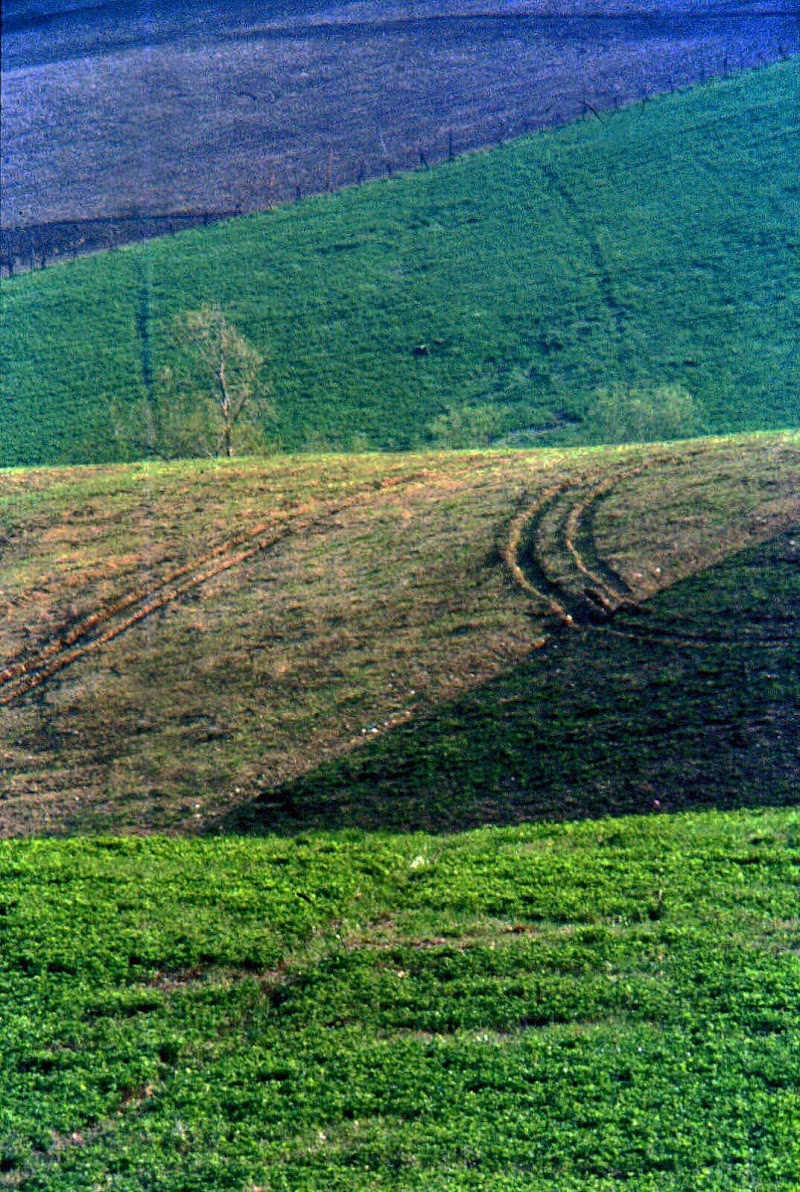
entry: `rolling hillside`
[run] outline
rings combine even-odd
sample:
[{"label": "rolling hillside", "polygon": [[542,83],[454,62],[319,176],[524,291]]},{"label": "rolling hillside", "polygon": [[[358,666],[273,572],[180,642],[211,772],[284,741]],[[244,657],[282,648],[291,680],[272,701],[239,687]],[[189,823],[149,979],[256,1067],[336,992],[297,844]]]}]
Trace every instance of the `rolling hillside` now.
[{"label": "rolling hillside", "polygon": [[[0,1181],[37,1192],[257,1190],[495,1192],[795,1191],[799,1169],[798,758],[799,442],[795,434],[620,451],[357,460],[7,473],[2,477],[5,623],[21,647],[3,672],[3,832],[80,833],[71,839],[0,840]],[[361,726],[359,748],[259,797],[220,772],[255,747],[274,766],[281,746],[307,766],[325,718],[373,715],[404,695],[413,665],[421,703]],[[174,837],[94,836],[97,826],[138,831],[173,821]],[[163,785],[123,791],[118,775],[126,766]],[[472,690],[443,702],[430,698],[434,684]],[[370,707],[354,703],[371,670]],[[199,826],[219,838],[179,838]],[[145,744],[162,727],[162,749]]]},{"label": "rolling hillside", "polygon": [[257,210],[307,194],[445,159],[454,146],[457,153],[573,119],[592,108],[602,110],[798,53],[800,41],[796,19],[787,0],[689,3],[685,0],[626,0],[598,10],[595,1],[442,0],[280,0],[215,0],[198,5],[182,0],[41,4],[3,3],[3,171],[1,183],[0,268],[15,267],[73,251],[83,252],[157,233],[164,215],[199,221],[225,212]]},{"label": "rolling hillside", "polygon": [[4,835],[90,830],[298,830],[313,826],[448,828],[634,810],[792,800],[797,791],[797,541],[800,452],[796,433],[602,450],[333,457],[8,472],[0,475],[3,545],[0,561],[2,754],[0,829]]},{"label": "rolling hillside", "polygon": [[798,1169],[798,983],[800,435],[786,432],[624,448],[288,458],[6,471],[0,474],[0,758],[0,1180],[4,1187],[50,1192],[265,1191],[534,1192],[794,1191]]},{"label": "rolling hillside", "polygon": [[[3,286],[1,462],[10,465],[137,458],[154,446],[147,432],[164,401],[162,369],[179,367],[173,320],[212,302],[266,355],[276,417],[264,429],[274,448],[318,448],[562,444],[787,427],[798,421],[796,238],[800,210],[795,163],[800,156],[796,111],[800,64],[794,61],[527,139],[443,166],[8,281]],[[676,392],[683,402],[677,418],[664,410]]]},{"label": "rolling hillside", "polygon": [[[0,500],[0,1189],[67,1192],[793,1192],[800,1188],[800,463],[797,259],[800,59],[374,184],[13,278],[3,283]],[[19,73],[51,66],[53,29],[65,56],[87,28],[128,30],[106,66],[148,41],[154,5],[14,0],[3,12],[34,57]],[[263,426],[234,426],[236,458],[199,458],[208,431],[192,369],[211,315],[228,351],[224,385],[247,384],[261,366]],[[192,20],[237,24],[248,3],[215,1]],[[368,2],[325,9],[370,25]],[[165,39],[184,4],[156,5]],[[289,0],[269,20],[318,12]]]}]

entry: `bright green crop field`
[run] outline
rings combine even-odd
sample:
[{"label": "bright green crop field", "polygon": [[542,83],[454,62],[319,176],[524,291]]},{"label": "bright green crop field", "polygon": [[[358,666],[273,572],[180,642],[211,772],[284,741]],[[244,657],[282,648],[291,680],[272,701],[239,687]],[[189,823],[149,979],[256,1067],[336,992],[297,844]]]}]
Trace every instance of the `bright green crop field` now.
[{"label": "bright green crop field", "polygon": [[[0,465],[135,459],[155,449],[149,429],[166,399],[163,370],[180,366],[175,318],[214,302],[266,358],[263,381],[270,386],[275,415],[264,427],[269,446],[286,450],[591,443],[787,427],[798,424],[800,380],[797,269],[800,63],[797,59],[522,140],[440,166],[237,221],[11,279],[3,284]],[[677,414],[664,409],[665,393],[681,394]]]},{"label": "bright green crop field", "polygon": [[0,843],[0,992],[4,1019],[0,1076],[0,1186],[33,1190],[111,1189],[162,1192],[393,1189],[591,1191],[797,1190],[800,1179],[800,815],[784,810],[697,813],[479,830],[457,836],[313,833],[289,839],[83,839]]}]

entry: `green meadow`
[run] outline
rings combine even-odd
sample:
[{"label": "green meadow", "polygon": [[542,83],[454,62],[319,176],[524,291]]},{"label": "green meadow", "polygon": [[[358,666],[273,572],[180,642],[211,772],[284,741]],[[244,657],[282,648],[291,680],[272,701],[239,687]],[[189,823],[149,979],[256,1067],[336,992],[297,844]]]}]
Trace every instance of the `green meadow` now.
[{"label": "green meadow", "polygon": [[263,426],[267,449],[302,450],[572,444],[776,428],[798,423],[797,258],[800,63],[790,61],[504,145],[439,166],[202,230],[65,264],[3,283],[1,464],[107,461],[159,452],[151,430],[170,388],[164,378],[182,367],[174,320],[211,302],[268,358],[261,379],[270,388],[274,414]]},{"label": "green meadow", "polygon": [[685,1192],[689,1189],[794,1191],[800,1175],[800,1014],[798,898],[800,823],[796,809],[731,813],[712,812],[480,830],[456,836],[323,833],[259,840],[86,839],[1,843],[0,987],[4,1009],[0,1074],[0,1177],[3,1186],[51,1192],[103,1188],[165,1192],[389,1189]]}]

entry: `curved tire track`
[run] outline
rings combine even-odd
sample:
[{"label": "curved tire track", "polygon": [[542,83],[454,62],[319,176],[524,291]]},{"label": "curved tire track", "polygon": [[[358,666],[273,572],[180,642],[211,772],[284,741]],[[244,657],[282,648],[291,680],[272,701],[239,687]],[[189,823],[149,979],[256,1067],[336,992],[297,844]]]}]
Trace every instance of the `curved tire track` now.
[{"label": "curved tire track", "polygon": [[672,632],[651,626],[627,624],[624,629],[609,626],[610,621],[620,612],[636,613],[642,608],[627,582],[599,553],[593,531],[597,505],[608,497],[618,485],[659,467],[681,467],[706,454],[702,448],[686,451],[660,454],[626,469],[591,474],[578,480],[566,480],[551,486],[512,520],[503,557],[514,581],[548,613],[551,626],[577,628],[581,623],[607,627],[617,635],[644,640],[672,641],[676,644],[778,644],[791,640],[791,634],[760,634],[743,632],[717,635]]},{"label": "curved tire track", "polygon": [[564,481],[549,488],[530,506],[517,515],[511,522],[509,537],[503,553],[504,560],[515,582],[530,596],[541,603],[550,615],[570,627],[574,627],[573,620],[562,601],[556,598],[555,592],[561,591],[548,577],[546,570],[535,556],[527,558],[526,541],[531,535],[535,536],[536,527],[542,515],[560,495],[569,489],[571,482]]},{"label": "curved tire track", "polygon": [[551,486],[512,521],[504,558],[515,581],[563,624],[575,629],[579,622],[606,620],[622,606],[635,607],[628,585],[602,561],[593,547],[590,564],[584,560],[586,538],[594,542],[591,526],[587,534],[586,523],[593,515],[596,504],[610,493],[619,483],[668,460],[658,458],[621,471],[591,474],[578,480],[566,480]]},{"label": "curved tire track", "polygon": [[136,592],[128,594],[109,608],[97,611],[56,639],[30,659],[13,663],[0,672],[0,707],[7,706],[44,684],[47,680],[82,658],[100,649],[148,617],[168,606],[193,589],[276,544],[294,531],[288,525],[270,537],[259,538],[245,549],[232,553],[228,544],[193,565],[189,565],[172,574],[146,593]]}]

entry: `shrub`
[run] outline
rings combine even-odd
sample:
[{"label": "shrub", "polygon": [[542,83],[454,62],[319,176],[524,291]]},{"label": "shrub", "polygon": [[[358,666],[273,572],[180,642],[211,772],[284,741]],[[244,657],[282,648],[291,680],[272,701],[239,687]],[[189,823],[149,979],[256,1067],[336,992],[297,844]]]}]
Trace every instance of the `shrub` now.
[{"label": "shrub", "polygon": [[692,437],[702,430],[698,406],[689,392],[680,385],[636,386],[614,384],[596,390],[589,411],[589,419],[604,442],[613,443],[657,441]]}]

